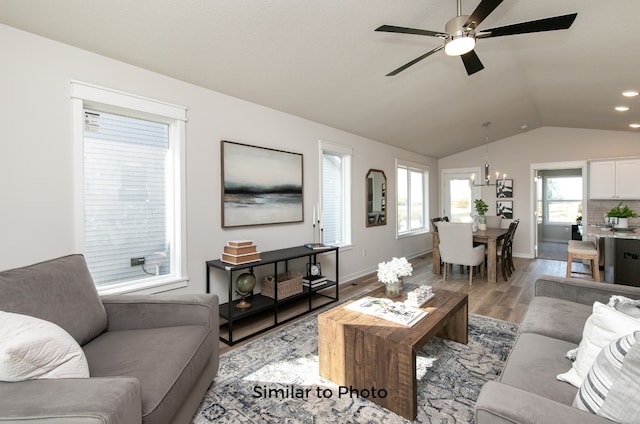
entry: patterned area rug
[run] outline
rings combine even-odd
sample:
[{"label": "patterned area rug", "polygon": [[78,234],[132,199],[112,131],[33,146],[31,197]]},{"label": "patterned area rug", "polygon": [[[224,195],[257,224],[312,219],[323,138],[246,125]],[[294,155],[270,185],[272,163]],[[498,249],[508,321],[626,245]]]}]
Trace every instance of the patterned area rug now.
[{"label": "patterned area rug", "polygon": [[[222,355],[220,359],[220,369],[193,420],[193,424],[214,423],[301,423],[305,424],[328,423],[410,423],[406,419],[318,376],[317,335],[317,315],[312,315]],[[469,341],[467,345],[435,338],[422,348],[417,357],[418,395],[418,414],[415,423],[434,423],[439,424],[470,423],[474,421],[473,408],[482,385],[498,376],[515,339],[518,325],[476,315],[469,314]]]}]

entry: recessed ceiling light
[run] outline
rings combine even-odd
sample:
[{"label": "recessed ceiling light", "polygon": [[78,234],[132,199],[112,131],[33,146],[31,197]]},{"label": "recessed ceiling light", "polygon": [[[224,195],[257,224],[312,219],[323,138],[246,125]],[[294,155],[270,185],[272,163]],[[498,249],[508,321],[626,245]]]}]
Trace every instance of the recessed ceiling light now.
[{"label": "recessed ceiling light", "polygon": [[638,129],[640,128],[640,124],[636,123],[631,123],[633,124],[629,124],[629,128],[630,127],[634,129]]},{"label": "recessed ceiling light", "polygon": [[639,92],[634,90],[629,90],[622,92],[622,95],[626,97],[634,97],[639,95]]},{"label": "recessed ceiling light", "polygon": [[625,106],[617,106],[616,105],[615,110],[621,112],[629,111],[630,109],[629,107]]}]

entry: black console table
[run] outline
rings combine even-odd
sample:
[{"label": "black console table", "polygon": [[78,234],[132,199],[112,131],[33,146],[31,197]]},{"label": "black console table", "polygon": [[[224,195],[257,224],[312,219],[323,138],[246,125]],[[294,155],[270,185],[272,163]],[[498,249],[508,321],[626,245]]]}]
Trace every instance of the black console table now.
[{"label": "black console table", "polygon": [[[265,252],[261,252],[261,260],[249,263],[238,265],[229,264],[220,260],[211,260],[206,262],[206,285],[207,293],[210,293],[210,273],[211,269],[223,270],[227,273],[229,302],[219,305],[219,316],[225,321],[222,325],[227,325],[227,338],[221,330],[220,340],[230,346],[278,326],[326,305],[338,301],[338,280],[339,270],[338,247],[325,247],[312,249],[302,246],[289,248]],[[306,257],[311,262],[316,263],[318,254],[324,254],[334,252],[335,256],[335,280],[329,280],[318,286],[311,287],[303,286],[303,292],[278,301],[277,283],[275,290],[275,298],[266,297],[258,293],[251,294],[247,299],[251,304],[249,309],[237,309],[236,306],[241,300],[233,300],[234,284],[234,272],[245,270],[252,270],[257,267],[271,265],[273,266],[273,276],[289,271],[289,261]],[[261,313],[271,313],[273,317],[273,324],[257,329],[248,335],[235,340],[233,336],[234,323],[254,316]],[[300,312],[283,320],[279,320],[279,309],[286,304],[307,299],[307,306]],[[321,302],[312,302],[319,298],[327,301]],[[329,288],[335,288],[335,293],[331,290],[325,290]],[[300,270],[304,276],[306,270]]]}]

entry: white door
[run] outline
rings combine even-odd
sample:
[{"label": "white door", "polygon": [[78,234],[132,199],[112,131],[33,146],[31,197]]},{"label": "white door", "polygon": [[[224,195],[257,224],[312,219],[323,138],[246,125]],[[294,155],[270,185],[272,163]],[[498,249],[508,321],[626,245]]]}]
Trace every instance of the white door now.
[{"label": "white door", "polygon": [[[571,162],[537,163],[530,164],[531,185],[530,186],[530,199],[532,203],[531,214],[527,219],[521,219],[521,226],[523,229],[528,227],[530,231],[530,244],[529,251],[533,258],[541,257],[545,258],[549,258],[544,250],[544,240],[545,224],[550,218],[544,214],[549,213],[548,209],[545,205],[545,193],[543,173],[566,170],[573,170],[580,169],[580,174],[583,178],[581,199],[582,197],[582,216],[588,217],[587,205],[588,191],[585,177],[587,174],[587,162],[583,161],[573,161]],[[529,224],[530,219],[533,224]]]},{"label": "white door", "polygon": [[463,169],[457,169],[443,170],[441,174],[442,185],[441,194],[442,216],[447,216],[451,222],[471,222],[473,212],[473,200],[480,197],[480,192],[479,188],[474,186],[475,182],[479,181],[480,172],[480,168],[467,168]]}]

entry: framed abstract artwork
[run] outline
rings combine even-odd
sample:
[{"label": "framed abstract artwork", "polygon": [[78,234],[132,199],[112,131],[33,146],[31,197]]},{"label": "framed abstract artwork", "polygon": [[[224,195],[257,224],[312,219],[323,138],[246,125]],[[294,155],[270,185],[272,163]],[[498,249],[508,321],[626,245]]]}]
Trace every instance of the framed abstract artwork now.
[{"label": "framed abstract artwork", "polygon": [[303,155],[269,148],[254,146],[223,140],[221,146],[222,202],[222,228],[301,222],[303,221]]},{"label": "framed abstract artwork", "polygon": [[496,198],[513,198],[513,179],[498,179],[496,182]]},{"label": "framed abstract artwork", "polygon": [[513,201],[509,200],[497,200],[496,203],[496,216],[500,216],[506,219],[513,219]]}]

